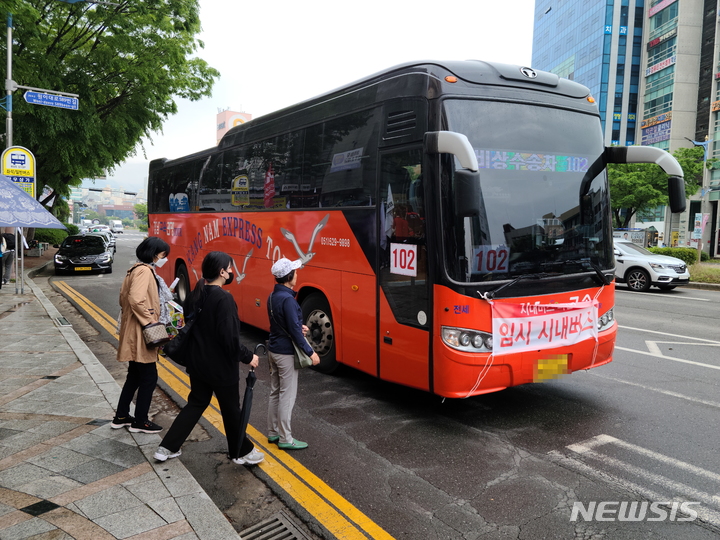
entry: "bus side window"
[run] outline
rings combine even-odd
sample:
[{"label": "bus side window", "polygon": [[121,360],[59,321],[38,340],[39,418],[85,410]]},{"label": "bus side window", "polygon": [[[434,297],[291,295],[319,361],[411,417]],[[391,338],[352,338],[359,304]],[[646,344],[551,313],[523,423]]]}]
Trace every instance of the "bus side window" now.
[{"label": "bus side window", "polygon": [[204,167],[201,175],[198,193],[198,205],[200,211],[220,211],[232,209],[231,200],[231,179],[228,173],[226,180],[223,176],[223,155],[219,153],[212,155]]}]

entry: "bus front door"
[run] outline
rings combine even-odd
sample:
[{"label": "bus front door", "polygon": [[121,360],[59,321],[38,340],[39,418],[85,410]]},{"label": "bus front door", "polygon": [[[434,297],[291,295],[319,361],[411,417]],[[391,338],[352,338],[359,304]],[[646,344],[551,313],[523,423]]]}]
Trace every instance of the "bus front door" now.
[{"label": "bus front door", "polygon": [[379,375],[381,379],[427,390],[429,386],[428,352],[429,348],[429,319],[430,309],[427,276],[427,257],[425,227],[425,213],[422,180],[422,149],[410,149],[382,155],[379,188],[379,199],[382,203],[380,212],[379,317],[378,329],[379,355]]}]

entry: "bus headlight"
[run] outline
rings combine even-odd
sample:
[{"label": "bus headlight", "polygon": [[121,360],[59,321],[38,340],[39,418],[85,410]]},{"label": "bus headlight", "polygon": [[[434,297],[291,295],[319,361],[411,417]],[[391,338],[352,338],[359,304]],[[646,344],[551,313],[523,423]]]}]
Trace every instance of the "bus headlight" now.
[{"label": "bus headlight", "polygon": [[607,329],[613,325],[614,321],[614,311],[612,307],[598,319],[598,331],[602,331]]},{"label": "bus headlight", "polygon": [[487,333],[474,330],[452,327],[447,327],[443,326],[441,331],[443,342],[450,347],[459,350],[467,352],[492,352],[492,335]]}]

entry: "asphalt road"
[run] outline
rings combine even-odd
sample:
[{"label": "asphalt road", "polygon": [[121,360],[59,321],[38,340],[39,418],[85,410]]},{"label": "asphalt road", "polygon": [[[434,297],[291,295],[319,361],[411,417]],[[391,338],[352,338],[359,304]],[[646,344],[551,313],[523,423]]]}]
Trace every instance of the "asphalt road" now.
[{"label": "asphalt road", "polygon": [[[385,383],[347,368],[331,376],[303,370],[292,424],[297,437],[310,443],[309,450],[293,453],[292,457],[378,527],[364,537],[461,539],[486,538],[716,538],[720,531],[720,464],[717,459],[720,370],[720,292],[681,288],[665,292],[632,293],[619,284],[615,310],[620,330],[613,363],[551,382],[521,386],[498,393],[462,400],[442,400],[429,394]],[[216,456],[222,437],[209,426],[186,446],[182,459],[216,501],[239,500],[237,486],[217,472]],[[117,316],[117,295],[124,270],[134,261],[134,248],[142,237],[120,235],[114,274],[94,276],[62,276],[65,282],[112,316]],[[271,508],[287,505],[319,534],[329,535],[316,521],[311,503],[297,500],[261,469],[251,472],[270,488],[258,495]],[[268,372],[261,364],[250,423],[262,434],[265,429]],[[91,319],[97,334],[88,341],[99,357],[112,360],[112,337]],[[249,346],[265,339],[264,332],[248,327],[245,335]],[[623,516],[629,508],[645,517],[637,521],[617,519],[619,507]],[[699,517],[681,522],[688,507]],[[262,514],[258,505],[245,520]],[[590,516],[587,522],[577,505]],[[575,505],[576,521],[570,520]]]}]

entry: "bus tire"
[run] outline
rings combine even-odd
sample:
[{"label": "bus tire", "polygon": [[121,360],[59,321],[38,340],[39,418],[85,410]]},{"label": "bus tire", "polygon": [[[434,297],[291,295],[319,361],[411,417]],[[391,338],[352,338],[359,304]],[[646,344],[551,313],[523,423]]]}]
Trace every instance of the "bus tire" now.
[{"label": "bus tire", "polygon": [[336,360],[336,349],[334,329],[330,307],[325,297],[320,293],[312,293],[303,300],[301,306],[304,324],[310,328],[307,337],[309,342],[320,358],[320,364],[312,368],[322,373],[333,373],[339,366]]},{"label": "bus tire", "polygon": [[175,293],[177,296],[178,301],[183,308],[187,310],[189,306],[190,293],[191,293],[188,270],[184,262],[180,262],[176,268],[175,277],[179,279],[179,280],[175,288]]}]

